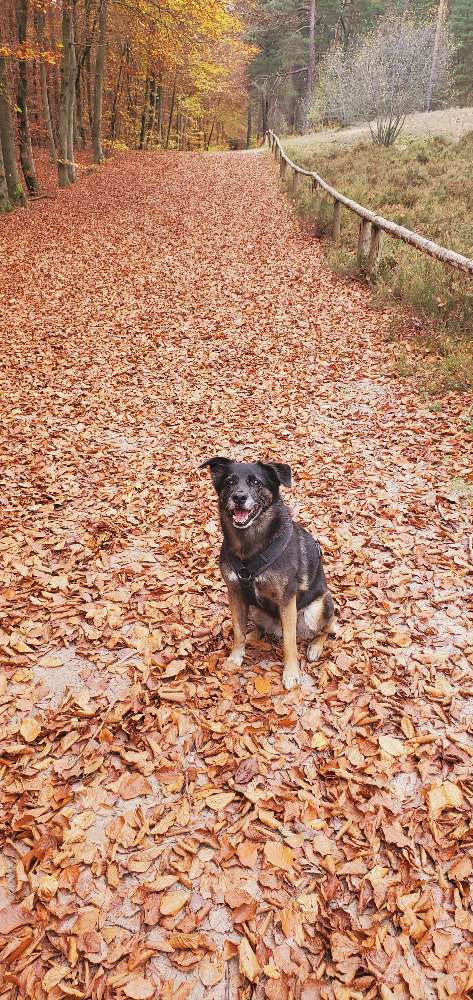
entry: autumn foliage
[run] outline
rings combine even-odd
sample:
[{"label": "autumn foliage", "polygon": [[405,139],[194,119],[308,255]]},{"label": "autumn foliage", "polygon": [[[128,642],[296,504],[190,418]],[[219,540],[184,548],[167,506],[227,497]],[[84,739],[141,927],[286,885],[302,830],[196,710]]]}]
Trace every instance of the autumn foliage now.
[{"label": "autumn foliage", "polygon": [[[472,739],[471,459],[465,397],[447,396],[434,412],[409,381],[392,379],[388,315],[372,310],[368,290],[329,273],[319,244],[292,217],[269,156],[257,153],[171,153],[120,154],[54,199],[39,201],[1,221],[6,255],[0,270],[2,369],[0,375],[0,612],[1,712],[0,999],[14,1000],[425,1000],[468,997],[473,989],[471,884]],[[218,570],[219,532],[215,495],[199,463],[212,454],[290,462],[295,486],[285,494],[296,516],[321,542],[341,630],[315,666],[304,663],[304,686],[289,693],[282,688],[281,649],[254,633],[242,668],[223,667],[232,631],[226,593]]]}]

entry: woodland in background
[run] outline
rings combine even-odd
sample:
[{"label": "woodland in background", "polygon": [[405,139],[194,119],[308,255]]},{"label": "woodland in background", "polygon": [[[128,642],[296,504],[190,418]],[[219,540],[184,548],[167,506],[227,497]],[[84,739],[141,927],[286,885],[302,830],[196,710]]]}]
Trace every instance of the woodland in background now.
[{"label": "woodland in background", "polygon": [[165,5],[153,0],[127,0],[126,4],[103,0],[7,0],[0,16],[0,207],[4,209],[39,192],[34,149],[47,146],[51,160],[57,165],[60,187],[68,187],[76,178],[76,152],[91,146],[95,163],[101,163],[109,147],[208,148],[211,143],[219,143],[239,116],[246,122],[246,67],[253,50],[244,39],[244,25],[237,13],[217,0],[170,0]]},{"label": "woodland in background", "polygon": [[301,132],[309,128],[312,104],[322,60],[335,44],[349,47],[354,37],[369,31],[389,12],[407,13],[420,21],[443,19],[453,43],[453,102],[465,105],[473,101],[473,8],[470,0],[328,0],[238,0],[238,5],[212,0],[125,0],[3,0],[0,16],[0,212],[41,193],[35,162],[39,149],[47,150],[57,168],[60,187],[68,187],[77,177],[77,161],[101,163],[110,148],[208,149],[214,145],[236,147],[261,141],[268,126],[280,131]]}]

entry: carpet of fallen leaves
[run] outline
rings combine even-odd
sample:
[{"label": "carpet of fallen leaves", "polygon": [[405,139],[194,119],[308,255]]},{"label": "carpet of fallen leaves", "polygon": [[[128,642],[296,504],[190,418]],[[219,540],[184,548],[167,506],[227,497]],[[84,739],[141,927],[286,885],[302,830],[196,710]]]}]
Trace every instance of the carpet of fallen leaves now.
[{"label": "carpet of fallen leaves", "polygon": [[[466,397],[450,397],[431,410],[410,381],[392,379],[384,315],[371,309],[368,290],[330,274],[319,245],[292,217],[269,156],[249,154],[123,156],[64,192],[1,221],[7,261],[1,273],[1,461],[0,678],[2,847],[0,855],[0,997],[4,1000],[171,998],[175,1000],[350,1000],[465,997],[473,989],[472,840],[473,622],[468,613],[472,460],[465,423]],[[290,461],[296,483],[288,497],[298,518],[321,539],[342,629],[296,692],[283,691],[279,648],[253,634],[244,666],[231,674],[222,668],[230,631],[229,611],[217,564],[219,535],[214,494],[198,463],[214,453]]]}]

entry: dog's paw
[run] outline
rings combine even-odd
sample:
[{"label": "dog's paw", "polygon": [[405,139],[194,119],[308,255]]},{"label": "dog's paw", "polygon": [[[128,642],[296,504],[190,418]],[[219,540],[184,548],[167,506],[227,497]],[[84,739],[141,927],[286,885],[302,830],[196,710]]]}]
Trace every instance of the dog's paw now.
[{"label": "dog's paw", "polygon": [[297,664],[296,665],[286,666],[284,667],[282,681],[285,689],[290,690],[300,685],[301,681],[301,677],[300,670]]},{"label": "dog's paw", "polygon": [[228,656],[225,661],[225,667],[238,667],[242,664],[244,657],[244,650],[233,650]]},{"label": "dog's paw", "polygon": [[324,637],[319,637],[311,642],[308,646],[307,651],[307,660],[310,662],[316,662],[319,658],[323,650],[324,644]]}]

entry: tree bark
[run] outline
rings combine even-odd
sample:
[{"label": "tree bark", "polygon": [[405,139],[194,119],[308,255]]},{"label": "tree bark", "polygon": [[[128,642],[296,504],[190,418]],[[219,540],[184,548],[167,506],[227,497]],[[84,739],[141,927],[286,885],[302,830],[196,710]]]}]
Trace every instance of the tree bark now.
[{"label": "tree bark", "polygon": [[143,151],[145,143],[146,126],[150,87],[150,80],[149,71],[147,70],[145,85],[145,89],[143,107],[141,118],[141,122],[139,144],[139,149]]},{"label": "tree bark", "polygon": [[75,0],[72,0],[71,8],[70,27],[69,60],[69,67],[68,90],[67,96],[68,100],[68,121],[67,144],[67,165],[68,177],[71,184],[76,181],[76,168],[74,158],[74,137],[75,115],[75,90],[76,68],[75,42],[74,33],[74,20],[73,16]]},{"label": "tree bark", "polygon": [[176,95],[177,75],[177,67],[176,69],[174,77],[173,87],[169,117],[166,139],[165,148],[168,149],[173,116],[174,112],[175,99]]},{"label": "tree bark", "polygon": [[[60,101],[59,114],[59,145],[58,168],[59,186],[65,189],[75,180],[75,170],[73,159],[72,139],[73,135],[73,113],[75,73],[72,52],[74,46],[72,10],[72,0],[63,0],[62,19],[62,36],[63,56],[61,66]],[[68,163],[71,155],[72,162]]]},{"label": "tree bark", "polygon": [[308,60],[307,81],[305,107],[304,122],[304,128],[307,132],[309,125],[309,117],[315,82],[316,51],[315,48],[315,30],[316,8],[316,0],[309,0],[309,39]]},{"label": "tree bark", "polygon": [[246,149],[250,148],[251,144],[252,130],[252,94],[250,90],[248,97],[247,122]]},{"label": "tree bark", "polygon": [[99,17],[99,31],[95,67],[93,120],[92,139],[94,158],[95,163],[102,163],[105,159],[102,147],[102,121],[103,87],[106,60],[108,19],[108,0],[100,0]]},{"label": "tree bark", "polygon": [[39,9],[34,14],[36,32],[40,51],[39,72],[41,95],[44,119],[46,130],[51,163],[56,165],[57,161],[57,157],[49,101],[47,82],[46,66],[44,60],[41,56],[41,52],[44,51],[45,45],[44,29],[45,21],[44,12]]},{"label": "tree bark", "polygon": [[0,214],[4,213],[12,209],[12,205],[9,196],[2,151],[2,144],[0,139]]},{"label": "tree bark", "polygon": [[438,65],[442,35],[448,13],[448,0],[439,0],[436,21],[436,28],[432,58],[431,70],[425,105],[425,110],[429,111],[431,107],[434,88],[438,77]]},{"label": "tree bark", "polygon": [[[27,60],[19,58],[18,63],[19,70],[17,98],[17,114],[20,142],[20,160],[25,181],[28,192],[33,195],[39,193],[39,185],[37,180],[31,142],[27,102],[28,87],[27,68]],[[16,11],[18,40],[20,47],[25,44],[27,35],[28,0],[18,0]]]},{"label": "tree bark", "polygon": [[9,198],[12,203],[26,204],[26,199],[20,179],[16,156],[15,142],[11,108],[11,101],[9,89],[7,66],[7,57],[0,53],[0,140],[2,148],[2,156]]}]

